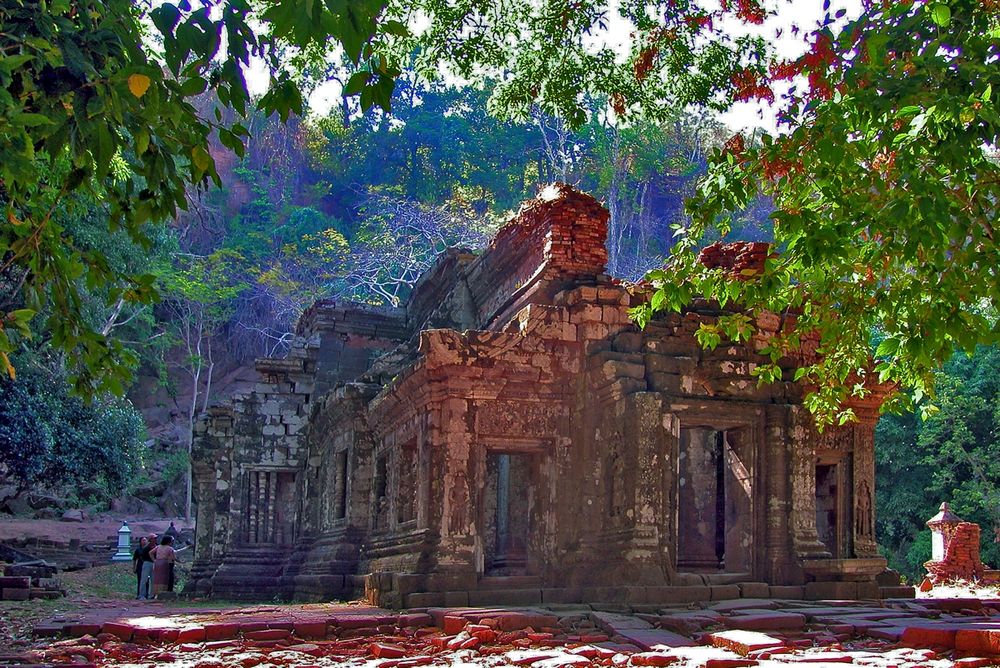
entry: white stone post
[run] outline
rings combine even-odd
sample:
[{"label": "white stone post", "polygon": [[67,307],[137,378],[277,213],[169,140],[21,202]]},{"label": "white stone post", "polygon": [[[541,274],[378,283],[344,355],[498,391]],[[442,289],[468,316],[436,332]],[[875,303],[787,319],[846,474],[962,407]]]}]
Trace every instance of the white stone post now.
[{"label": "white stone post", "polygon": [[132,557],[131,548],[131,530],[125,520],[118,532],[118,539],[117,552],[112,556],[111,561],[116,562],[131,561]]}]

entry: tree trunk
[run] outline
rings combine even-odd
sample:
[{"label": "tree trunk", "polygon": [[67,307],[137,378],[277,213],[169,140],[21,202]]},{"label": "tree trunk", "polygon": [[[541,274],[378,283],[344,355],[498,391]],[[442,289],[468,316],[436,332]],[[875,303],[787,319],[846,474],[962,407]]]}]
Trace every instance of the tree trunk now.
[{"label": "tree trunk", "polygon": [[188,414],[187,447],[186,487],[185,518],[189,524],[192,519],[192,512],[193,470],[192,466],[193,428],[197,407],[201,370],[201,351],[203,331],[203,322],[200,314],[196,334],[197,338],[192,373],[192,395]]}]

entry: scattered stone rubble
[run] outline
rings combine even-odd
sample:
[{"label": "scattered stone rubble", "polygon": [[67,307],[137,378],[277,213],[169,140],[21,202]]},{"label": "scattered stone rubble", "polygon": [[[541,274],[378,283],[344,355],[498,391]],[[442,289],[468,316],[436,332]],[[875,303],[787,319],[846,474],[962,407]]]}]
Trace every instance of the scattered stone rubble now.
[{"label": "scattered stone rubble", "polygon": [[4,567],[3,574],[0,578],[0,600],[23,601],[38,599],[53,599],[65,596],[66,592],[59,580],[53,576],[58,571],[55,567],[43,562],[34,562],[23,564],[9,565]]},{"label": "scattered stone rubble", "polygon": [[529,666],[537,668],[660,666],[719,668],[746,666],[781,668],[804,664],[814,668],[849,665],[898,668],[1000,665],[1000,600],[956,599],[809,602],[765,599],[744,599],[689,607],[601,610],[584,605],[543,608],[430,608],[398,613],[346,605],[312,605],[275,608],[262,607],[195,613],[149,606],[123,614],[116,610],[91,611],[77,618],[52,619],[36,629],[36,635],[68,638],[43,642],[16,655],[0,656],[0,664],[78,662],[99,665],[151,664],[210,668],[225,666],[356,666],[360,668],[411,668],[415,666]]}]

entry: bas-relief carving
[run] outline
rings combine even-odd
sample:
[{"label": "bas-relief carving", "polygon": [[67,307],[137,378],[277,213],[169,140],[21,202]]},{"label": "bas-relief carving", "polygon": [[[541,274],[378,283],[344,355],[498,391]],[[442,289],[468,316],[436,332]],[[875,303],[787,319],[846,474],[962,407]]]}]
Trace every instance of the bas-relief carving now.
[{"label": "bas-relief carving", "polygon": [[498,436],[513,436],[529,438],[543,438],[555,436],[560,433],[563,413],[563,407],[559,404],[523,401],[496,400],[476,403],[476,430],[478,434]]},{"label": "bas-relief carving", "polygon": [[862,423],[854,427],[857,433],[856,446],[854,454],[855,518],[855,553],[859,557],[877,556],[878,552],[874,534],[874,515],[875,495],[874,474],[875,469],[874,458],[874,423]]}]

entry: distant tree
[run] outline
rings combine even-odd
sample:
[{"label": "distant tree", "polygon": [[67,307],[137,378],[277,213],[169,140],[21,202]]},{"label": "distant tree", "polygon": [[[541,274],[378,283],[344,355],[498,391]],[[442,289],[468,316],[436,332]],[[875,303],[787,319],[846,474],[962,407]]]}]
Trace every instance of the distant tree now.
[{"label": "distant tree", "polygon": [[448,248],[478,249],[484,246],[495,226],[488,219],[479,218],[456,202],[434,207],[391,196],[372,196],[365,207],[366,220],[356,236],[340,293],[346,297],[365,302],[398,306],[402,304],[421,275],[430,267],[441,252]]},{"label": "distant tree", "polygon": [[922,574],[922,563],[930,558],[929,532],[924,524],[937,510],[942,501],[947,501],[958,514],[982,526],[982,555],[985,563],[1000,564],[1000,545],[995,542],[1000,523],[1000,347],[978,347],[971,356],[961,353],[954,355],[935,376],[938,411],[923,421],[914,413],[886,416],[880,421],[876,434],[876,470],[878,485],[877,532],[879,541],[887,550],[895,566],[914,578]]},{"label": "distant tree", "polygon": [[43,348],[36,351],[21,350],[13,360],[20,372],[16,379],[0,378],[0,476],[26,489],[36,485],[75,486],[85,482],[96,484],[112,497],[122,494],[143,464],[145,429],[141,416],[128,401],[102,394],[88,403],[73,395],[59,354]]},{"label": "distant tree", "polygon": [[[190,377],[190,401],[186,409],[188,421],[187,438],[187,451],[190,456],[195,418],[200,410],[207,408],[211,393],[215,363],[214,346],[221,329],[228,321],[236,298],[247,286],[241,265],[242,257],[232,251],[217,251],[205,257],[176,253],[171,267],[163,271],[161,278],[164,299],[162,307],[168,314],[162,321],[169,335],[184,351],[179,365]],[[192,491],[191,467],[189,460],[186,481],[185,517],[191,519]]]}]

